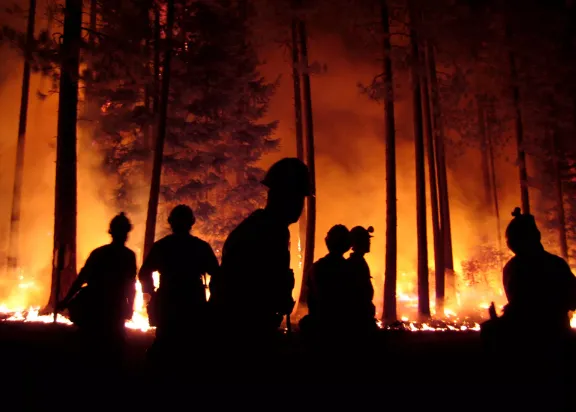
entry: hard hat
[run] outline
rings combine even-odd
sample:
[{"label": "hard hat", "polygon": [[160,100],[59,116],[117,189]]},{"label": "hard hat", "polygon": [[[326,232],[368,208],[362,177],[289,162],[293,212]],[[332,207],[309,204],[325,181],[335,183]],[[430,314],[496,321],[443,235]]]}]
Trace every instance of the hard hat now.
[{"label": "hard hat", "polygon": [[326,238],[328,240],[342,240],[349,239],[350,235],[350,232],[347,227],[341,224],[338,224],[334,226],[328,231]]},{"label": "hard hat", "polygon": [[284,158],[272,165],[268,171],[262,183],[270,189],[274,189],[298,192],[306,196],[313,195],[311,185],[310,174],[308,168],[303,162],[296,158]]},{"label": "hard hat", "polygon": [[360,226],[356,226],[350,230],[350,234],[353,242],[364,239],[368,239],[374,237],[371,235],[374,231],[374,229],[371,225],[367,228]]},{"label": "hard hat", "polygon": [[506,238],[518,238],[516,239],[525,238],[523,239],[529,238],[533,239],[537,238],[539,241],[541,234],[537,227],[534,216],[529,214],[522,214],[520,208],[516,207],[512,213],[513,218],[506,229]]},{"label": "hard hat", "polygon": [[111,220],[109,227],[109,234],[116,233],[127,233],[132,230],[132,226],[130,220],[125,216],[124,212],[120,213]]},{"label": "hard hat", "polygon": [[180,204],[173,208],[168,218],[168,221],[171,226],[193,226],[195,222],[195,218],[194,214],[192,210],[188,205]]}]

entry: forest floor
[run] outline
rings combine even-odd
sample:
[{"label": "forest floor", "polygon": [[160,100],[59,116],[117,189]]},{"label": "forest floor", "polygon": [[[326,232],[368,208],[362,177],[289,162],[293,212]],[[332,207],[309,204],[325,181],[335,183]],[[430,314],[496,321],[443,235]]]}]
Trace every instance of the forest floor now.
[{"label": "forest floor", "polygon": [[[25,410],[79,409],[104,408],[117,411],[121,403],[126,410],[149,410],[160,401],[162,410],[206,409],[221,410],[291,409],[336,410],[394,409],[411,410],[509,410],[528,394],[542,390],[542,382],[529,386],[518,387],[514,395],[510,391],[510,382],[506,381],[506,365],[496,364],[484,353],[478,332],[418,332],[382,331],[373,344],[350,355],[345,367],[336,353],[322,350],[314,353],[295,336],[268,360],[266,372],[260,373],[247,362],[239,375],[234,375],[221,364],[212,373],[203,375],[202,368],[210,367],[211,359],[208,350],[195,355],[203,366],[194,369],[194,361],[189,371],[165,372],[171,380],[160,381],[146,362],[146,351],[153,339],[153,334],[129,331],[126,357],[123,369],[110,374],[83,367],[87,356],[78,344],[74,328],[63,325],[5,322],[0,324],[0,405],[11,405],[6,411]],[[319,374],[318,358],[323,357],[331,367]],[[539,397],[547,402],[554,396],[548,392]],[[178,406],[171,407],[163,403],[167,398]],[[545,410],[565,410],[547,405]],[[540,410],[530,399],[531,410]]]}]

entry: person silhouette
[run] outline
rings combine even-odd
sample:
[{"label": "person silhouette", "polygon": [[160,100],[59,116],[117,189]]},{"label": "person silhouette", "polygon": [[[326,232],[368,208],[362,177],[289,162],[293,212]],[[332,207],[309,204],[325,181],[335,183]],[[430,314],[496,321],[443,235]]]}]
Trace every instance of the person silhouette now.
[{"label": "person silhouette", "polygon": [[[219,269],[218,261],[210,245],[204,241],[190,233],[195,221],[192,209],[185,205],[177,205],[171,212],[168,219],[172,233],[154,243],[141,268],[138,277],[142,286],[142,291],[149,306],[148,310],[151,323],[156,326],[156,337],[149,353],[150,357],[170,355],[179,356],[183,354],[180,349],[193,343],[188,341],[188,336],[202,332],[206,315],[206,291],[203,279],[204,274],[215,276]],[[153,274],[156,270],[159,274],[159,286],[156,292],[154,287]]]},{"label": "person silhouette", "polygon": [[374,230],[372,226],[365,228],[361,226],[355,226],[350,232],[352,252],[347,260],[352,274],[352,283],[349,294],[350,316],[354,319],[353,322],[356,327],[363,329],[372,330],[376,327],[375,318],[375,307],[373,303],[374,291],[371,279],[371,275],[369,266],[364,257],[370,251],[372,234]]},{"label": "person silhouette", "polygon": [[562,333],[570,330],[569,311],[576,309],[576,278],[565,260],[546,251],[541,242],[541,234],[537,227],[533,216],[528,214],[521,214],[520,208],[516,208],[513,213],[513,218],[506,230],[507,246],[516,255],[508,261],[503,270],[503,284],[508,303],[504,309],[504,318],[510,322],[521,327],[537,324],[551,333]]},{"label": "person silhouette", "polygon": [[[296,158],[284,158],[271,166],[262,182],[268,189],[266,208],[256,210],[235,228],[226,239],[223,249],[221,272],[210,280],[210,303],[221,322],[225,323],[232,334],[240,339],[263,342],[276,334],[284,315],[290,314],[295,303],[292,297],[292,290],[294,286],[294,274],[290,267],[290,235],[288,227],[298,221],[303,209],[305,197],[311,195],[310,176],[307,166]],[[251,316],[246,322],[245,314]]]},{"label": "person silhouette", "polygon": [[348,262],[343,255],[350,250],[351,244],[350,232],[346,226],[340,224],[334,226],[328,231],[325,240],[328,251],[327,255],[321,258],[312,265],[308,278],[308,294],[307,299],[308,315],[302,318],[299,324],[301,331],[308,336],[316,336],[326,333],[343,322],[349,308],[347,307],[348,289],[351,279]]},{"label": "person silhouette", "polygon": [[125,246],[129,233],[132,229],[132,225],[123,212],[111,219],[109,227],[109,233],[112,237],[112,243],[100,247],[92,251],[64,299],[57,306],[57,310],[68,309],[71,319],[85,336],[89,345],[106,360],[116,363],[121,360],[125,336],[124,322],[132,318],[136,288],[135,290],[137,267],[135,253]]}]

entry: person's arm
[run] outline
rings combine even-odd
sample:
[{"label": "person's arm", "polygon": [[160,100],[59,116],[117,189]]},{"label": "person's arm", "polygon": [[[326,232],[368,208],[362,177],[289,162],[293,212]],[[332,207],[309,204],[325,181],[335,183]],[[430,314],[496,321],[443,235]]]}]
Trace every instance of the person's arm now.
[{"label": "person's arm", "polygon": [[151,296],[154,294],[153,272],[158,270],[158,266],[157,257],[158,253],[157,249],[157,244],[154,244],[151,249],[148,255],[147,255],[139,272],[138,277],[142,287],[142,293]]},{"label": "person's arm", "polygon": [[71,286],[65,298],[57,306],[65,307],[79,290],[81,289],[84,284],[89,282],[90,278],[95,271],[96,259],[93,251],[89,256],[85,263],[84,267],[83,267]]},{"label": "person's arm", "polygon": [[217,278],[220,267],[218,260],[211,246],[206,242],[205,261],[205,273],[209,275],[212,279],[215,275]]},{"label": "person's arm", "polygon": [[514,270],[512,267],[512,261],[510,261],[503,267],[503,287],[509,304],[513,298],[514,294],[514,287],[512,279]]},{"label": "person's arm", "polygon": [[572,311],[576,310],[576,278],[570,268],[567,262],[562,259],[562,271],[566,280],[565,282],[566,286],[566,295],[568,310]]},{"label": "person's arm", "polygon": [[136,291],[136,287],[137,266],[135,253],[131,252],[131,262],[126,285],[125,295],[127,299],[127,308],[126,313],[127,315],[127,319],[131,319],[133,314],[134,308],[134,303]]}]

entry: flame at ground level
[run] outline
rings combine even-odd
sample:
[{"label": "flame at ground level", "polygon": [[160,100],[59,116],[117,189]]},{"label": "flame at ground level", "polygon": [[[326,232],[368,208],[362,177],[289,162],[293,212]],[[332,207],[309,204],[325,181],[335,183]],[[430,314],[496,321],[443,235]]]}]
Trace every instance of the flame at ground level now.
[{"label": "flame at ground level", "polygon": [[[433,319],[424,322],[416,322],[405,316],[401,317],[400,321],[392,325],[385,325],[378,320],[378,327],[382,329],[402,330],[415,332],[420,331],[433,331],[437,332],[448,331],[479,331],[481,319],[486,319],[489,302],[478,304],[476,316],[458,317],[458,311],[451,308],[444,308],[444,316],[440,319],[434,319],[436,315],[432,309]],[[14,321],[27,322],[54,323],[54,314],[40,315],[40,307],[33,307],[27,308],[4,305],[0,305],[0,313],[4,321]],[[140,282],[137,281],[133,317],[125,323],[126,328],[143,332],[148,332],[156,329],[149,325],[145,302]],[[415,295],[402,292],[400,287],[397,296],[399,304],[405,307],[416,307],[418,300]],[[33,281],[25,281],[22,276],[22,282],[17,290],[21,293],[34,288]],[[55,322],[66,325],[72,325],[71,321],[59,313]],[[153,272],[153,279],[155,288],[159,287],[159,272]],[[576,329],[576,312],[571,317],[571,326]],[[434,308],[434,299],[432,298],[430,307]],[[456,306],[460,306],[460,299],[456,299]]]}]

